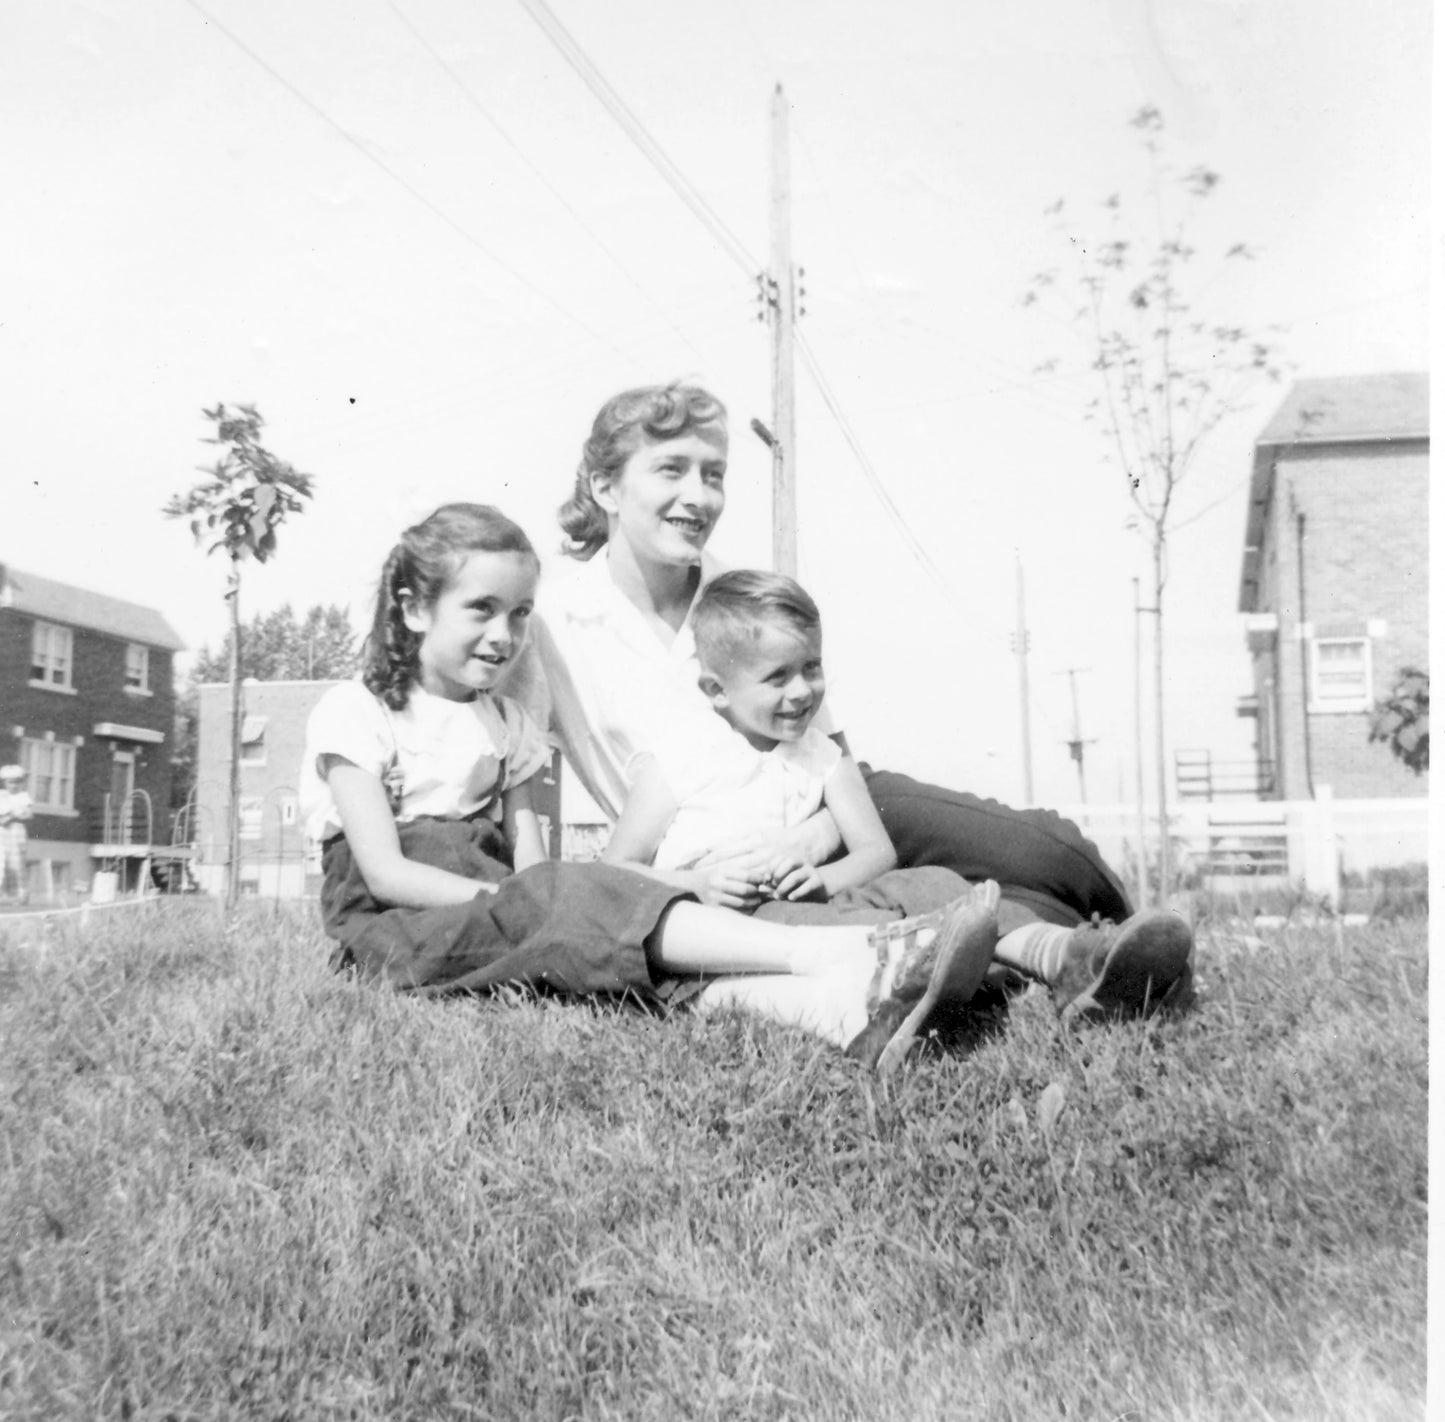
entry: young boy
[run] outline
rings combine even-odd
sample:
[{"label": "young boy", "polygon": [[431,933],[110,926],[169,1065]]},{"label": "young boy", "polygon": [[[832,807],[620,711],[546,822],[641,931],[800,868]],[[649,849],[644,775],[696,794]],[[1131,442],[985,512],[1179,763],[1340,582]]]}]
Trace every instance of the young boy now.
[{"label": "young boy", "polygon": [[[702,589],[692,615],[702,690],[720,717],[710,736],[680,734],[630,765],[631,789],[603,859],[652,873],[713,903],[788,922],[885,921],[927,913],[967,891],[966,880],[939,866],[897,870],[895,852],[851,755],[812,725],[825,695],[819,611],[810,596],[793,580],[767,572],[722,573]],[[1192,935],[1183,918],[1164,912],[1139,912],[1121,926],[1096,922],[1069,928],[1041,921],[1029,909],[1007,903],[999,914],[993,962],[998,974],[1018,973],[1046,984],[1065,1020],[1182,1009],[1192,997]],[[709,849],[745,831],[789,828],[803,822],[822,806],[835,816],[846,853],[836,861],[816,868],[793,857],[781,857],[762,871],[744,875],[727,864],[704,867]]]},{"label": "young boy", "polygon": [[[702,691],[720,717],[713,734],[681,733],[633,761],[631,789],[603,859],[649,872],[712,903],[788,922],[884,921],[931,912],[967,892],[968,884],[952,871],[936,867],[902,870],[854,759],[813,724],[825,696],[820,614],[812,598],[795,580],[766,572],[734,571],[718,575],[700,593],[692,617]],[[819,868],[787,856],[745,877],[729,866],[699,867],[714,846],[746,830],[781,830],[804,822],[822,806],[832,813],[843,839],[843,856]]]}]

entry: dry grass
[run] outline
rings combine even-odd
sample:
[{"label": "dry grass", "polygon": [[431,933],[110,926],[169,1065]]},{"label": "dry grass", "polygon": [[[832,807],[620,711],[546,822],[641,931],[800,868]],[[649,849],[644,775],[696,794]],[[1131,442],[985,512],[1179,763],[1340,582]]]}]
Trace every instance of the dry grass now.
[{"label": "dry grass", "polygon": [[939,1418],[1356,1419],[1424,1416],[1426,1186],[1426,935],[1422,921],[1354,932],[1288,930],[1268,944],[1216,931],[1202,941],[1202,1003],[1183,1023],[1060,1032],[1041,996],[953,1024],[949,1039],[883,1088],[810,1039],[739,1018],[702,1020],[551,1001],[416,1001],[329,976],[311,921],[255,908],[227,929],[207,904],[173,903],[29,942],[0,925],[0,1185],[0,1415],[16,1418]]}]

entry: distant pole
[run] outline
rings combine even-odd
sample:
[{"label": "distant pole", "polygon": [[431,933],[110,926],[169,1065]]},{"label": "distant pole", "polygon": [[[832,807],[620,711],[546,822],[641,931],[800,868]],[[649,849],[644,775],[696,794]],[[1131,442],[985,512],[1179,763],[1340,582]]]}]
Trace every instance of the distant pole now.
[{"label": "distant pole", "polygon": [[1031,720],[1028,666],[1029,636],[1026,620],[1024,577],[1021,559],[1016,549],[1017,626],[1015,644],[1019,665],[1019,684],[1025,799],[1027,805],[1034,804],[1034,789],[1031,738]]},{"label": "distant pole", "polygon": [[790,235],[790,178],[788,112],[783,89],[780,83],[775,88],[772,101],[771,273],[768,296],[773,318],[773,419],[772,423],[773,513],[773,562],[775,571],[790,576],[797,576],[796,455],[794,365],[795,288]]},{"label": "distant pole", "polygon": [[1134,600],[1134,750],[1136,781],[1136,859],[1137,863],[1138,907],[1145,907],[1149,897],[1149,882],[1146,847],[1145,780],[1143,745],[1143,712],[1141,625],[1140,620],[1143,610],[1139,600],[1140,579],[1136,576],[1132,579]]},{"label": "distant pole", "polygon": [[1087,799],[1084,754],[1085,742],[1082,735],[1076,679],[1076,674],[1081,671],[1087,671],[1091,668],[1068,667],[1064,672],[1069,678],[1072,713],[1072,737],[1068,743],[1071,759],[1075,761],[1079,785],[1080,803],[1086,805]]}]

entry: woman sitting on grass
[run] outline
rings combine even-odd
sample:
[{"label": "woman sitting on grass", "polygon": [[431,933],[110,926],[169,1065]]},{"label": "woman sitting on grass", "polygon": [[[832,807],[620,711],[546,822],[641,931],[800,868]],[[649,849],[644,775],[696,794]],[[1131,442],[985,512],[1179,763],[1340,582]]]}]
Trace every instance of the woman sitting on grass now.
[{"label": "woman sitting on grass", "polygon": [[[704,550],[724,507],[728,449],[727,410],[712,394],[695,386],[677,384],[630,389],[608,401],[597,415],[560,522],[577,565],[548,581],[533,655],[518,667],[508,687],[549,730],[599,807],[615,822],[622,812],[639,759],[691,725],[705,732],[714,712],[698,690],[699,669],[689,616],[702,589],[720,570]],[[1047,811],[1024,811],[863,766],[867,791],[904,867],[942,866],[973,882],[995,880],[1002,886],[997,964],[1046,983],[1064,1019],[1105,1014],[1145,1015],[1186,1004],[1191,993],[1193,941],[1187,922],[1172,913],[1134,913],[1121,883],[1074,825]],[[718,848],[701,866],[727,864],[733,877],[764,878],[781,857],[823,866],[841,845],[838,824],[826,808],[801,825],[770,836],[754,832]],[[813,724],[847,748],[826,707]]]},{"label": "woman sitting on grass", "polygon": [[529,715],[494,688],[525,644],[539,573],[539,560],[521,528],[491,507],[452,503],[405,532],[383,567],[363,678],[328,690],[309,718],[301,795],[309,830],[323,845],[325,931],[339,944],[334,962],[409,991],[452,992],[515,984],[582,994],[613,993],[665,1000],[685,978],[710,978],[695,997],[702,1010],[734,1005],[810,1030],[883,1070],[898,1063],[939,997],[972,992],[986,970],[995,938],[996,885],[972,889],[936,912],[879,926],[798,927],[762,922],[696,901],[687,891],[624,868],[547,861],[531,798],[530,783],[550,754]]}]

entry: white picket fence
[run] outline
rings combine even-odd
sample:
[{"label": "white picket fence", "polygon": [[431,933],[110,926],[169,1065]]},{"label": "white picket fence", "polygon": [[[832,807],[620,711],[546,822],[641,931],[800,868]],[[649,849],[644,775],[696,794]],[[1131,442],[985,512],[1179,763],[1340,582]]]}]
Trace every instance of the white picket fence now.
[{"label": "white picket fence", "polygon": [[[1218,886],[1296,884],[1337,905],[1345,875],[1368,877],[1371,870],[1426,862],[1429,844],[1429,799],[1342,800],[1323,787],[1311,801],[1182,801],[1169,805],[1171,852],[1174,866]],[[1079,824],[1110,864],[1132,881],[1139,840],[1137,807],[1130,805],[1059,806],[1059,813]],[[1151,864],[1157,856],[1158,818],[1151,810],[1145,818],[1145,846]]]}]

